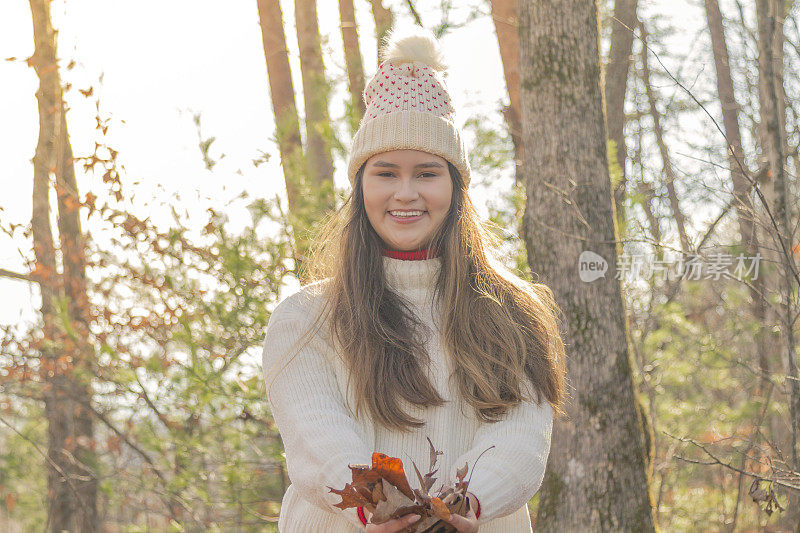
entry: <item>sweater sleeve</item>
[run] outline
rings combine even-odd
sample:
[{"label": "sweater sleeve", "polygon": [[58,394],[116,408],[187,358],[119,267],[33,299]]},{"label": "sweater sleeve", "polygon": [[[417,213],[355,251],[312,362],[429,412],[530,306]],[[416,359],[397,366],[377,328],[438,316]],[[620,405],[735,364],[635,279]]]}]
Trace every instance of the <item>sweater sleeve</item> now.
[{"label": "sweater sleeve", "polygon": [[280,303],[272,313],[266,330],[263,348],[263,369],[269,406],[283,442],[288,474],[295,489],[302,497],[320,508],[340,515],[360,529],[364,528],[354,508],[343,510],[333,506],[342,499],[329,491],[328,486],[340,489],[353,480],[348,464],[371,463],[372,447],[367,433],[369,429],[352,418],[337,383],[333,366],[326,356],[326,350],[332,349],[328,343],[315,333],[308,344],[298,351],[294,344],[311,324],[305,305],[298,305],[305,300],[305,295],[293,294]]},{"label": "sweater sleeve", "polygon": [[[526,505],[539,489],[543,479],[550,447],[553,419],[552,405],[544,398],[541,406],[533,401],[524,401],[509,411],[505,419],[494,423],[483,423],[476,433],[471,448],[454,461],[450,474],[450,480],[456,480],[457,469],[468,463],[472,476],[467,490],[474,494],[481,504],[481,514],[479,524],[507,515]],[[533,386],[526,380],[530,393]],[[493,448],[480,455],[494,444]],[[470,479],[469,472],[466,479]]]}]

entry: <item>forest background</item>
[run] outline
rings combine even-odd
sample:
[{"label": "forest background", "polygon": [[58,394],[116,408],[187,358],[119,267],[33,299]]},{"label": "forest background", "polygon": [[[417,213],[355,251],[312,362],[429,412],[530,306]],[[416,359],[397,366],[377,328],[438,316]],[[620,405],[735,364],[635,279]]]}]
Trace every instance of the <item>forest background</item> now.
[{"label": "forest background", "polygon": [[[0,525],[4,531],[274,530],[281,497],[288,483],[281,444],[264,399],[259,348],[271,308],[304,280],[302,256],[314,227],[348,192],[344,160],[361,113],[360,92],[376,69],[378,40],[392,26],[420,24],[440,37],[449,65],[447,84],[470,150],[472,199],[503,241],[502,259],[508,266],[551,285],[567,317],[568,377],[578,393],[568,409],[576,422],[555,427],[548,476],[529,505],[537,530],[646,529],[724,531],[800,531],[799,402],[797,370],[798,262],[797,213],[800,125],[797,106],[800,39],[795,1],[574,0],[547,11],[543,3],[491,0],[420,2],[397,0],[210,2],[29,1],[4,3],[0,26],[0,177],[0,328]],[[607,262],[604,281],[579,279],[580,254],[590,250]],[[546,237],[542,220],[566,232],[570,239]],[[561,217],[567,198],[581,223]],[[554,162],[551,149],[578,147]]]}]

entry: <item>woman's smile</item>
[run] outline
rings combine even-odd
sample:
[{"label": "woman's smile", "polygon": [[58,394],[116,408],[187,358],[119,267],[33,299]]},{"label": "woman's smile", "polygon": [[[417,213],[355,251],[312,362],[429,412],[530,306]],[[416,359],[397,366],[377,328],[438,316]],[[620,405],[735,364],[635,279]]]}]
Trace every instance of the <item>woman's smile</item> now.
[{"label": "woman's smile", "polygon": [[393,211],[388,211],[389,217],[395,222],[401,224],[409,224],[421,220],[425,215],[428,211],[418,210],[411,210],[407,211],[399,210],[395,210]]}]

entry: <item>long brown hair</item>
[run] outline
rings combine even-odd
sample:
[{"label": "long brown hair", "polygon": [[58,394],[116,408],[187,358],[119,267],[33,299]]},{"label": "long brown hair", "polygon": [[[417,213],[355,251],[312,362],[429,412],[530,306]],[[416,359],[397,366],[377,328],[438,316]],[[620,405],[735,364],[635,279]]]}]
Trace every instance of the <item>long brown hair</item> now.
[{"label": "long brown hair", "polygon": [[[543,284],[527,282],[504,268],[493,256],[498,241],[489,229],[491,224],[480,220],[457,168],[447,162],[454,189],[450,209],[429,247],[438,249],[442,263],[432,295],[448,305],[442,305],[442,337],[444,352],[451,359],[460,398],[472,407],[483,422],[500,421],[508,410],[527,398],[523,381],[528,378],[534,386],[536,402],[549,401],[556,416],[563,415],[565,352],[559,332],[560,311],[549,288]],[[317,243],[307,260],[309,280],[326,295],[317,323],[325,319],[339,355],[349,372],[348,387],[353,386],[356,417],[365,406],[371,419],[389,428],[405,431],[425,424],[406,413],[400,401],[423,408],[445,403],[422,369],[429,359],[419,332],[423,325],[400,295],[387,286],[383,270],[382,241],[372,227],[365,211],[362,184],[364,164],[355,176],[353,189],[341,207],[330,214],[313,241]]]}]

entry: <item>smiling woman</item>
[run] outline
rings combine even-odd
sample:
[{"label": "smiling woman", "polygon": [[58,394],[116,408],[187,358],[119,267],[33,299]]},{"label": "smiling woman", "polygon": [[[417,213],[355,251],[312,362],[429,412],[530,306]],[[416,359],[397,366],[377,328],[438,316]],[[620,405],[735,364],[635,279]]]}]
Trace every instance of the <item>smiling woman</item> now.
[{"label": "smiling woman", "polygon": [[418,251],[429,247],[434,236],[443,223],[450,208],[453,187],[446,160],[442,157],[417,150],[394,150],[374,155],[366,162],[362,182],[365,210],[371,225],[382,241],[384,248],[394,251]]},{"label": "smiling woman", "polygon": [[[429,34],[391,40],[377,73],[364,92],[366,112],[353,141],[347,170],[353,187],[343,206],[331,215],[307,264],[313,281],[280,302],[271,315],[264,342],[263,363],[270,407],[284,444],[290,484],[283,499],[279,523],[280,532],[391,533],[405,529],[412,517],[373,520],[369,502],[344,509],[334,491],[353,481],[349,464],[371,464],[373,451],[404,458],[404,463],[429,464],[431,442],[442,452],[437,477],[442,486],[454,482],[466,463],[470,470],[468,487],[459,489],[471,504],[466,516],[452,512],[449,524],[461,533],[522,533],[532,531],[527,504],[543,481],[554,415],[562,410],[564,387],[564,348],[558,333],[557,307],[547,286],[526,282],[502,267],[495,255],[497,242],[480,219],[468,195],[470,167],[441,73],[444,68],[435,39]],[[424,511],[424,498],[415,509],[424,515],[417,530],[428,531],[439,518]]]}]

